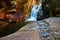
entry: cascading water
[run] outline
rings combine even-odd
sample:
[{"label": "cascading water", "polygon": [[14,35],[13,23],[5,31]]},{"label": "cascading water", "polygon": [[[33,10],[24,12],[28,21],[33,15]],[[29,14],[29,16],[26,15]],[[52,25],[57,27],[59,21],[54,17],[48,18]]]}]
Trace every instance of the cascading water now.
[{"label": "cascading water", "polygon": [[30,18],[25,21],[37,21],[37,14],[40,9],[42,10],[41,7],[42,9],[42,4],[37,5],[33,6],[33,9],[32,7]]}]

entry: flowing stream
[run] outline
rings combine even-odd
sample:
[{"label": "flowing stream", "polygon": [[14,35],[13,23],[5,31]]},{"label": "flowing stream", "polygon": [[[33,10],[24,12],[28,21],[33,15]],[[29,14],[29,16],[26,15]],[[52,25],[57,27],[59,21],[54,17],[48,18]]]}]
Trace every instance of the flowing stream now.
[{"label": "flowing stream", "polygon": [[31,11],[30,19],[29,17],[26,21],[37,21],[37,14],[39,11],[41,15],[42,13],[41,9],[42,11],[42,4],[38,4],[40,5],[34,5]]}]

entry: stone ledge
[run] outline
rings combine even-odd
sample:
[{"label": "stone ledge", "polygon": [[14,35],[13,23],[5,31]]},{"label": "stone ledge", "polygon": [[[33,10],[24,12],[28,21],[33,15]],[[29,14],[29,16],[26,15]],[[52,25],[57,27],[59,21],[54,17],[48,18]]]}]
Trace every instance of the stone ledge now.
[{"label": "stone ledge", "polygon": [[41,40],[40,35],[39,37],[39,32],[38,31],[30,30],[22,30],[22,31],[14,33],[10,35],[3,37],[0,38],[0,40]]}]

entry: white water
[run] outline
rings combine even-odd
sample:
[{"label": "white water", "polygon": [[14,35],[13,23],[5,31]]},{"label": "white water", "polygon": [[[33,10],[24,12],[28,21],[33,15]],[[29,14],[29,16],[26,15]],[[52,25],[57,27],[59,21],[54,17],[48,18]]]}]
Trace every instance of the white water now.
[{"label": "white water", "polygon": [[37,14],[39,10],[40,9],[41,9],[42,4],[38,5],[40,6],[37,5],[33,6],[32,11],[31,9],[31,14],[30,18],[25,21],[37,21]]}]

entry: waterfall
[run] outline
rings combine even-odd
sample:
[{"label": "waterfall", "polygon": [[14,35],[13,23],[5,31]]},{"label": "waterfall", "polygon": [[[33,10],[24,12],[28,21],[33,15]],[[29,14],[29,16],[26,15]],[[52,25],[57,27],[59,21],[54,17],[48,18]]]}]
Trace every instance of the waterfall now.
[{"label": "waterfall", "polygon": [[37,21],[37,14],[40,9],[41,9],[42,5],[43,4],[38,4],[40,5],[34,5],[31,11],[31,13],[30,18],[25,21]]}]

